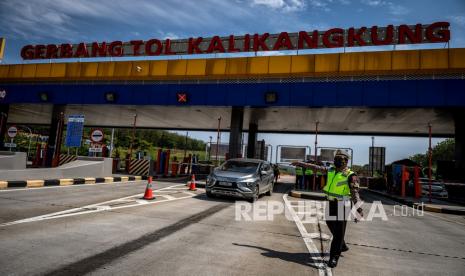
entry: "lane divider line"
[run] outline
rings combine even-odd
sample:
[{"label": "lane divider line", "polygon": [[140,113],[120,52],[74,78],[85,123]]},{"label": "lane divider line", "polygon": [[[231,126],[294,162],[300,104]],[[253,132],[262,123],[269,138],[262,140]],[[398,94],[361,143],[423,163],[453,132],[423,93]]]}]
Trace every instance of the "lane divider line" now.
[{"label": "lane divider line", "polygon": [[318,268],[318,272],[320,276],[326,275],[327,276],[333,276],[330,268],[326,266],[324,258],[320,257],[322,252],[319,252],[315,244],[306,229],[304,225],[292,207],[290,201],[287,199],[288,195],[284,193],[283,198],[284,202],[290,213],[299,231],[310,254],[310,258],[311,258],[314,264]]},{"label": "lane divider line", "polygon": [[[116,199],[71,209],[52,213],[29,218],[19,220],[0,224],[0,227],[8,226],[25,223],[54,219],[87,214],[120,209],[140,206],[147,205],[156,204],[164,202],[174,201],[191,198],[199,194],[193,194],[185,196],[179,197],[173,197],[165,199],[160,200],[150,201],[140,200],[143,195],[142,193]],[[127,204],[125,205],[112,207],[111,204],[118,203],[120,202],[123,203],[134,202],[134,204]],[[168,189],[172,187],[181,186],[179,185],[175,185],[167,187],[160,189],[161,190]],[[161,195],[161,197],[166,197],[166,195]],[[132,198],[134,200],[128,200]]]}]

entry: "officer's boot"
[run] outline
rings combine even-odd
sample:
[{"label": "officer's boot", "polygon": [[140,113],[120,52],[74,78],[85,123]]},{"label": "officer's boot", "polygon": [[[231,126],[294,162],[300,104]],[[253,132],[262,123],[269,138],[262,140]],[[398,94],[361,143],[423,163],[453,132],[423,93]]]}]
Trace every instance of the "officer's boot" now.
[{"label": "officer's boot", "polygon": [[334,256],[330,257],[330,258],[327,264],[328,267],[332,268],[336,267],[338,262],[339,256]]}]

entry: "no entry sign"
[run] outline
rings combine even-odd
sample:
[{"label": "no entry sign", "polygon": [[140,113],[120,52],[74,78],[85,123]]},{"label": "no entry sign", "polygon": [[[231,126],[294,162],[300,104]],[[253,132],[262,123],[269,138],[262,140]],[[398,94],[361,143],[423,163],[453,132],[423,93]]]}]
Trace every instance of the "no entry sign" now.
[{"label": "no entry sign", "polygon": [[92,142],[99,143],[103,141],[104,135],[104,134],[102,129],[93,129],[91,132],[90,138]]},{"label": "no entry sign", "polygon": [[8,130],[7,132],[9,137],[12,138],[14,138],[17,134],[18,130],[16,126],[11,126]]}]

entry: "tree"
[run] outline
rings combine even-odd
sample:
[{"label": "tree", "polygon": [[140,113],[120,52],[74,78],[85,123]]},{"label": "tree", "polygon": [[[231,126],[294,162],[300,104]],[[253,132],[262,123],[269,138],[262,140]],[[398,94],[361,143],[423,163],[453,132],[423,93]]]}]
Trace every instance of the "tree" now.
[{"label": "tree", "polygon": [[416,154],[414,155],[409,157],[409,159],[417,163],[421,166],[426,167],[424,166],[428,166],[428,158],[427,154]]},{"label": "tree", "polygon": [[[435,145],[432,150],[432,163],[435,164],[439,160],[454,160],[455,141],[453,138],[449,138]],[[428,151],[424,154],[416,154],[408,158],[416,162],[422,166],[427,168],[429,161],[429,156]]]},{"label": "tree", "polygon": [[449,138],[439,143],[433,148],[433,152],[432,156],[433,162],[435,162],[439,160],[454,160],[455,143],[455,139]]}]

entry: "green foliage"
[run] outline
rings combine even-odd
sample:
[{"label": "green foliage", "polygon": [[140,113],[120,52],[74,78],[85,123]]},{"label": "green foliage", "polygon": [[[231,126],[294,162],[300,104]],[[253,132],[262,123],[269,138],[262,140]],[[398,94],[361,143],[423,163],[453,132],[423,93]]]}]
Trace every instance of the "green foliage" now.
[{"label": "green foliage", "polygon": [[[454,158],[455,140],[451,138],[449,138],[437,144],[432,150],[432,163],[434,164],[439,160],[453,160]],[[421,166],[426,167],[428,166],[429,158],[428,151],[424,154],[416,154],[408,158],[420,164]]]},{"label": "green foliage", "polygon": [[[187,142],[185,136],[162,130],[136,129],[134,138],[134,142],[132,146],[134,156],[138,151],[145,152],[153,158],[155,158],[159,148],[166,149],[171,149],[172,155],[180,158],[184,156],[184,151],[188,154],[199,154],[203,160],[205,156],[205,142],[187,137]],[[133,130],[129,128],[116,128],[114,135],[114,141],[115,149],[113,152],[113,157],[117,157],[124,158],[128,152],[131,144]],[[25,131],[25,128],[19,126],[19,132],[13,141],[19,146],[13,151],[21,151],[26,152],[29,144],[29,131]],[[48,126],[30,126],[33,134],[31,141],[31,154],[33,157],[35,153],[38,135],[48,135]],[[78,150],[78,155],[88,155],[88,150],[90,146],[86,141],[90,140],[91,127],[84,127],[83,136],[81,146]],[[104,143],[110,146],[111,136],[111,128],[103,128],[105,136]],[[67,153],[69,149],[65,146],[66,130],[66,125],[63,134],[62,153]],[[76,154],[76,148],[69,148],[70,154]],[[11,142],[7,136],[4,141]]]},{"label": "green foliage", "polygon": [[358,174],[359,175],[361,175],[363,171],[363,167],[359,165],[352,165],[351,170]]},{"label": "green foliage", "polygon": [[427,166],[428,166],[428,155],[426,154],[416,154],[414,155],[409,157],[409,159],[415,162],[424,167]]},{"label": "green foliage", "polygon": [[433,149],[433,153],[432,158],[434,163],[435,162],[439,160],[454,160],[455,140],[451,138],[449,138],[437,144]]}]

